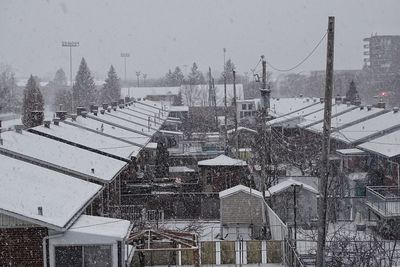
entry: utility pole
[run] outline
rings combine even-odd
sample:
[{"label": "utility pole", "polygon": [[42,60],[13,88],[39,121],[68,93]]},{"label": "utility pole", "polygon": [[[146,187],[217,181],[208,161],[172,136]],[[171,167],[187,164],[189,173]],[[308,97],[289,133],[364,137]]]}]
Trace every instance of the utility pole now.
[{"label": "utility pole", "polygon": [[235,142],[236,154],[237,158],[239,156],[239,152],[238,135],[238,124],[237,111],[237,107],[236,90],[236,71],[234,70],[232,70],[233,74],[233,85],[234,97],[233,101],[234,111],[234,116],[235,134]]},{"label": "utility pole", "polygon": [[[127,67],[126,62],[127,57],[130,57],[130,54],[128,53],[121,53],[120,55],[123,59],[124,57],[124,80],[126,87],[127,85],[127,80],[126,71]],[[128,86],[128,95],[130,99],[130,89]]]},{"label": "utility pole", "polygon": [[265,189],[266,178],[268,175],[267,167],[271,160],[270,141],[271,134],[270,133],[271,129],[269,126],[267,130],[267,118],[270,106],[270,92],[271,94],[270,88],[267,87],[266,68],[266,61],[264,57],[265,56],[261,56],[262,64],[262,85],[260,90],[261,94],[261,127],[259,127],[259,131],[262,131],[259,134],[261,138],[261,151],[260,155],[261,159],[261,191],[265,200],[265,193],[266,187]]},{"label": "utility pole", "polygon": [[209,79],[209,93],[208,102],[210,108],[213,104],[212,86],[212,80],[211,71],[211,67],[209,67],[208,77]]},{"label": "utility pole", "polygon": [[213,103],[215,116],[216,128],[218,131],[218,124],[219,126],[218,117],[217,108],[216,97],[216,93],[215,82],[214,78],[212,78],[212,82],[213,94]]},{"label": "utility pole", "polygon": [[225,156],[227,153],[228,136],[227,131],[227,112],[228,114],[227,107],[227,90],[226,85],[227,81],[226,70],[226,65],[225,58],[226,48],[223,48],[224,58],[224,69],[223,73],[224,83],[224,115],[225,133],[224,131],[225,137]]},{"label": "utility pole", "polygon": [[[62,41],[62,47],[69,47],[70,53],[70,84],[71,88],[73,86],[72,71],[72,47],[77,47],[79,46],[79,42],[75,41]],[[72,93],[71,104],[72,112],[74,109],[74,98]]]},{"label": "utility pole", "polygon": [[141,73],[140,71],[136,71],[137,81],[137,87],[141,87],[140,86],[139,78]]},{"label": "utility pole", "polygon": [[327,225],[326,227],[327,201],[327,191],[329,171],[330,136],[332,103],[333,79],[334,48],[334,35],[335,17],[329,17],[328,22],[327,58],[326,70],[326,74],[324,114],[323,134],[322,143],[322,151],[320,171],[319,190],[318,213],[318,231],[317,254],[316,267],[324,267],[325,246]]}]

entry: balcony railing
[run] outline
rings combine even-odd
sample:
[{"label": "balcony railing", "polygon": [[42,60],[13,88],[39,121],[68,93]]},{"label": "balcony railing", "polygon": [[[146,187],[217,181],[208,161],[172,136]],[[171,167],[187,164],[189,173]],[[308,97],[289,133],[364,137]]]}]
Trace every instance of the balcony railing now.
[{"label": "balcony railing", "polygon": [[367,205],[379,215],[385,217],[400,217],[400,187],[376,186],[367,186],[366,194],[366,198],[365,200]]}]

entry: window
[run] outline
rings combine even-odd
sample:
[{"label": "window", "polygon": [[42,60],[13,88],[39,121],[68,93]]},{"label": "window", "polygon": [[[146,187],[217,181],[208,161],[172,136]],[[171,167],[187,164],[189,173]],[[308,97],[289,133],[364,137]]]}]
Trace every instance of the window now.
[{"label": "window", "polygon": [[244,115],[243,111],[240,111],[240,118],[243,118],[244,117],[243,113]]},{"label": "window", "polygon": [[242,110],[246,110],[247,109],[247,105],[246,104],[242,104]]},{"label": "window", "polygon": [[112,266],[112,260],[111,245],[94,245],[92,246],[57,246],[55,249],[55,261],[57,267],[83,266],[84,267],[105,267]]},{"label": "window", "polygon": [[210,173],[208,173],[207,176],[207,184],[210,185],[212,184],[212,177]]},{"label": "window", "polygon": [[253,109],[253,104],[248,104],[248,109],[251,110]]}]

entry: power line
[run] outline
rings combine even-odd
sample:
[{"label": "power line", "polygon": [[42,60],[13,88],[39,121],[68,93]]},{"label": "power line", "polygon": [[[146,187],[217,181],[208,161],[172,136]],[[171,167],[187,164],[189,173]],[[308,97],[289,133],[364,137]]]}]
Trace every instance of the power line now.
[{"label": "power line", "polygon": [[297,68],[302,65],[305,61],[309,59],[321,44],[323,40],[324,40],[327,35],[327,32],[325,32],[325,33],[318,43],[317,44],[307,56],[297,64],[294,66],[290,68],[286,69],[282,69],[275,67],[270,63],[267,61],[266,61],[269,66],[276,71],[283,72],[288,72],[293,70]]}]

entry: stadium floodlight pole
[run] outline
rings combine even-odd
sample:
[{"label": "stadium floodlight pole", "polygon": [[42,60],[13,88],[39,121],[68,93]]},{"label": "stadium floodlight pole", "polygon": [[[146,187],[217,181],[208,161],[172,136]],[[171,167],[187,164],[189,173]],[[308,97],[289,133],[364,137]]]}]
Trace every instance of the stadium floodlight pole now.
[{"label": "stadium floodlight pole", "polygon": [[[69,47],[70,51],[70,84],[71,88],[73,86],[72,73],[72,49],[73,47],[77,47],[79,46],[79,42],[75,41],[62,41],[62,47]],[[72,104],[72,110],[74,110],[74,100],[72,95],[71,106]]]},{"label": "stadium floodlight pole", "polygon": [[[124,57],[124,79],[125,85],[127,84],[126,69],[126,61],[127,57],[130,57],[130,54],[125,52],[126,53],[121,53],[120,55],[123,59]],[[128,95],[130,99],[130,90],[128,86]]]},{"label": "stadium floodlight pole", "polygon": [[137,81],[137,87],[141,87],[138,85],[140,85],[139,80],[139,76],[140,78],[141,72],[140,71],[136,71]]}]

